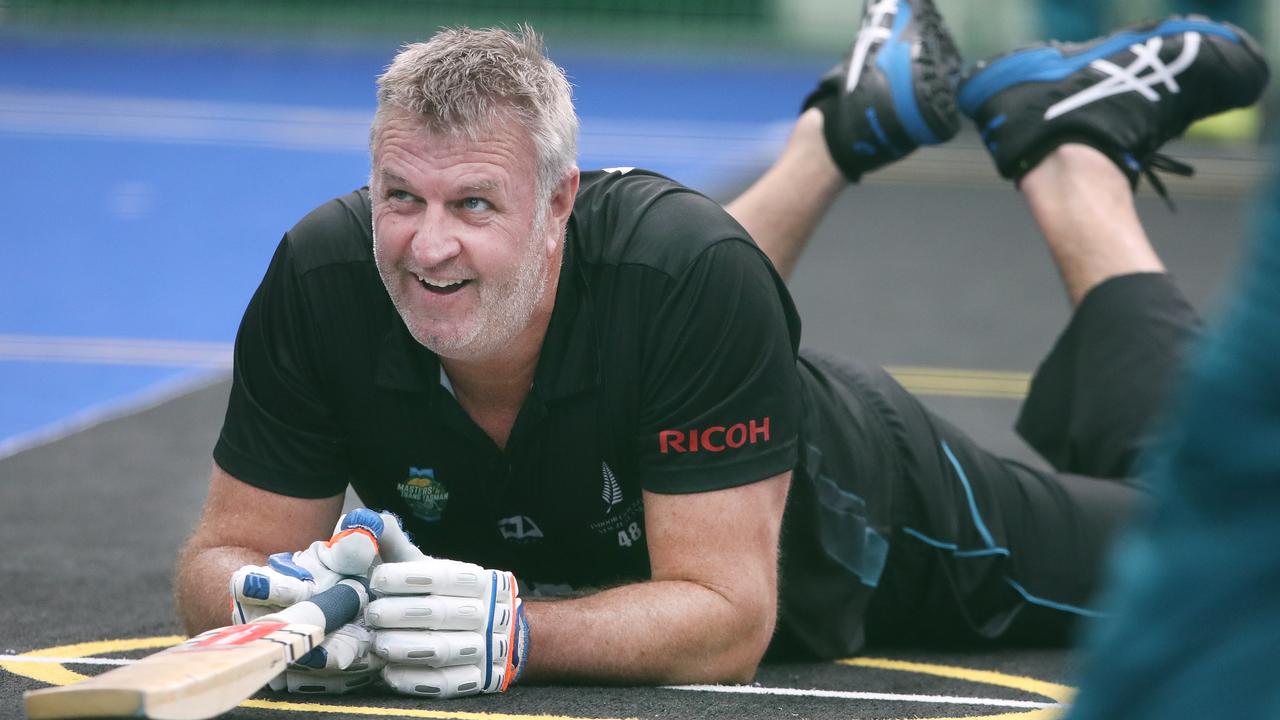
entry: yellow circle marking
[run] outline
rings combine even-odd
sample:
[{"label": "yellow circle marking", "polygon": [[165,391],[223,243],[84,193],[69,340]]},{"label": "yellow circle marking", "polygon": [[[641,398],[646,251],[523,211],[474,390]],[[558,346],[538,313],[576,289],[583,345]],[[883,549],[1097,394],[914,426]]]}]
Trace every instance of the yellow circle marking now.
[{"label": "yellow circle marking", "polygon": [[[880,658],[859,658],[840,659],[837,663],[849,666],[918,673],[1010,688],[1045,697],[1062,704],[1070,703],[1076,691],[1071,687],[1023,676],[1012,675],[999,672],[936,664],[904,661]],[[1045,708],[1029,711],[1019,711],[983,716],[965,716],[961,718],[930,718],[936,720],[1046,720],[1059,717],[1064,710],[1057,708]]]},{"label": "yellow circle marking", "polygon": [[[453,720],[584,720],[580,717],[542,714],[518,714],[408,709],[265,700],[247,700],[240,705],[246,707],[287,711],[409,718],[427,718]],[[85,657],[102,654],[167,648],[186,640],[184,636],[162,636],[157,637],[91,642],[45,648],[24,653],[22,657]],[[26,663],[19,661],[0,661],[0,667],[16,674],[53,685],[65,685],[87,678],[83,675],[72,671],[57,663]]]},{"label": "yellow circle marking", "polygon": [[[162,636],[157,637],[89,642],[45,648],[24,653],[24,657],[85,657],[107,653],[163,648],[175,645],[186,639],[182,636]],[[84,679],[83,675],[76,673],[57,663],[28,663],[0,661],[1,667],[15,674],[33,679],[53,685],[64,685]]]},{"label": "yellow circle marking", "polygon": [[[962,667],[879,658],[858,657],[835,661],[843,665],[923,674],[1015,689],[1065,704],[1072,701],[1074,688],[1028,677]],[[241,704],[245,707],[287,711],[392,717],[467,720],[584,720],[573,716],[446,711],[263,700],[248,700]],[[184,640],[183,636],[161,636],[157,637],[89,642],[45,648],[24,653],[22,657],[81,657],[170,647]],[[0,661],[0,667],[15,674],[52,685],[65,685],[87,678],[57,663],[26,663],[18,661]],[[1061,709],[1047,708],[1036,710],[957,718],[931,718],[931,720],[1047,720],[1061,716]]]}]

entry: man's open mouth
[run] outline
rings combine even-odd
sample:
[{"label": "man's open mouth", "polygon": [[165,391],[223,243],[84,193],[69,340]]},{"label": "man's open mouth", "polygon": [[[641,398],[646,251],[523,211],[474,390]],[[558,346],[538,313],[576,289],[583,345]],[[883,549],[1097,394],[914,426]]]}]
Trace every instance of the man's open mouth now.
[{"label": "man's open mouth", "polygon": [[443,295],[453,294],[472,281],[468,280],[434,280],[425,278],[421,276],[417,276],[419,283],[428,291],[434,294]]}]

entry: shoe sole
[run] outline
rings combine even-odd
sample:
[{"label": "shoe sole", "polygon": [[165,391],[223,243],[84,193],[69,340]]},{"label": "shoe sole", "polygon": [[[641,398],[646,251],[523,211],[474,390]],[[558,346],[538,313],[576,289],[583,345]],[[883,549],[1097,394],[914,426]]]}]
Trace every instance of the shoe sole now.
[{"label": "shoe sole", "polygon": [[[960,57],[932,0],[917,0],[914,4],[901,3],[895,16],[889,37],[878,51],[874,62],[888,82],[893,110],[903,130],[915,145],[934,145],[950,139],[958,131],[959,121],[954,91],[954,80],[960,67]],[[904,37],[914,16],[917,22],[915,35]],[[918,39],[920,50],[918,56],[913,59],[912,50]]]}]

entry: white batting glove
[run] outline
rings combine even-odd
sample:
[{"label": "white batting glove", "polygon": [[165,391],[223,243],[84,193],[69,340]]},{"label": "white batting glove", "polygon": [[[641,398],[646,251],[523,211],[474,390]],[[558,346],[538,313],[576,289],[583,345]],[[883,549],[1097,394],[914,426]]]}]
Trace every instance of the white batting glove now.
[{"label": "white batting glove", "polygon": [[379,515],[383,522],[383,529],[379,542],[378,560],[375,560],[375,566],[383,562],[402,562],[429,559],[428,555],[424,554],[413,541],[411,537],[403,528],[403,524],[398,515],[389,511],[381,511]]},{"label": "white batting glove", "polygon": [[359,508],[341,517],[329,541],[317,541],[303,551],[270,555],[267,566],[248,565],[240,568],[233,574],[230,582],[233,624],[243,624],[307,599],[319,592],[327,589],[346,576],[366,576],[379,550],[378,540],[384,529],[383,517],[367,509]]},{"label": "white batting glove", "polygon": [[[366,576],[377,555],[384,520],[376,513],[361,507],[341,517],[329,541],[317,541],[303,551],[271,555],[266,566],[249,565],[238,569],[231,578],[232,623],[245,623],[305,600],[332,586],[345,577]],[[340,694],[371,684],[385,663],[371,653],[372,633],[356,622],[344,626],[329,634],[321,644],[270,682],[273,690],[287,689],[291,692]]]},{"label": "white batting glove", "polygon": [[383,659],[371,653],[374,633],[362,624],[350,623],[330,633],[320,645],[271,681],[270,686],[273,690],[305,694],[344,694],[370,685],[379,678],[379,673],[386,663]]},{"label": "white batting glove", "polygon": [[418,560],[382,563],[370,575],[370,589],[382,598],[372,601],[365,611],[365,624],[375,630],[373,652],[388,663],[380,672],[384,682],[399,693],[443,699],[504,691],[516,680],[527,662],[529,641],[528,626],[513,574],[486,569],[474,564],[425,557]]}]

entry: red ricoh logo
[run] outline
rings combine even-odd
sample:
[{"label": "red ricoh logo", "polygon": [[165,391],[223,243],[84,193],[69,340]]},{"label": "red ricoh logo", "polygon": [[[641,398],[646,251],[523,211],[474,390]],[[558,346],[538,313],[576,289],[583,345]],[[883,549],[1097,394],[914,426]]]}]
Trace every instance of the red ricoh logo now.
[{"label": "red ricoh logo", "polygon": [[678,430],[663,430],[658,434],[661,454],[696,452],[704,451],[716,453],[750,444],[770,441],[770,418],[766,416],[762,419],[726,426],[711,426],[704,429]]}]

